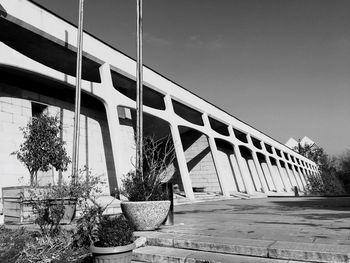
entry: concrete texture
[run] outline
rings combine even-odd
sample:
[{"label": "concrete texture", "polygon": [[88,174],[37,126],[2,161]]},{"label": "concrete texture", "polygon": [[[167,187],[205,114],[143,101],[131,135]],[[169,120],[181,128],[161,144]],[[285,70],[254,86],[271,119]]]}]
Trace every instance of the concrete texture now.
[{"label": "concrete texture", "polygon": [[[240,200],[226,200],[175,206],[175,226],[164,226],[156,232],[137,232],[137,235],[146,236],[149,246],[158,247],[158,251],[167,251],[164,247],[178,249],[178,257],[187,251],[194,251],[211,252],[215,255],[228,254],[241,255],[252,258],[283,260],[287,262],[291,260],[303,262],[350,262],[350,197],[327,198],[317,197],[300,197],[296,198],[275,198]],[[167,261],[152,261],[155,262],[186,262],[181,260]],[[141,255],[134,259],[141,260]],[[232,262],[246,262],[240,260]],[[145,250],[136,250],[140,253]],[[222,262],[220,261],[207,261],[211,262]]]}]

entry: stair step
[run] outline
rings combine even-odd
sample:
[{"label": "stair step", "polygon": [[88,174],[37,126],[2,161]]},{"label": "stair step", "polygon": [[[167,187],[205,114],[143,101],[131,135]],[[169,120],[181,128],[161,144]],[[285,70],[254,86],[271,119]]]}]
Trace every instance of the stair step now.
[{"label": "stair step", "polygon": [[170,263],[237,263],[293,263],[301,263],[304,261],[298,261],[282,260],[266,258],[252,257],[241,255],[234,255],[217,253],[200,251],[196,251],[185,249],[151,246],[146,246],[134,250],[133,255],[133,260],[144,262]]},{"label": "stair step", "polygon": [[242,255],[250,257],[271,258],[285,260],[296,260],[308,262],[319,262],[336,263],[350,262],[350,245],[337,245],[325,244],[301,243],[282,241],[247,239],[237,238],[219,237],[200,235],[181,234],[177,235],[173,233],[151,232],[136,232],[136,236],[143,236],[147,238],[147,246],[168,247],[193,251],[204,251],[208,252],[229,254]]}]

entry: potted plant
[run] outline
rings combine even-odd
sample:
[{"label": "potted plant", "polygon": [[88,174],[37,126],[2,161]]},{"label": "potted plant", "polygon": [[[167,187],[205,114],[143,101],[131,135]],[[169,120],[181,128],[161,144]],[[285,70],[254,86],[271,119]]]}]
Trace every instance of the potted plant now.
[{"label": "potted plant", "polygon": [[17,151],[12,153],[28,169],[30,176],[30,186],[10,187],[3,188],[4,204],[4,208],[5,222],[12,222],[23,223],[33,221],[32,210],[31,212],[32,201],[30,197],[33,193],[37,192],[37,196],[45,197],[48,187],[38,187],[38,171],[46,172],[53,168],[59,171],[66,171],[70,160],[65,149],[65,142],[61,139],[59,135],[61,128],[58,117],[52,117],[44,113],[37,117],[33,117],[28,123],[27,126],[20,128],[23,134],[24,140]]},{"label": "potted plant", "polygon": [[69,224],[75,218],[76,206],[83,207],[88,202],[92,202],[96,195],[100,193],[99,183],[99,177],[92,176],[90,171],[86,179],[86,169],[80,171],[75,184],[68,184],[64,180],[60,186],[52,186],[48,188],[44,188],[34,189],[30,191],[30,201],[35,216],[34,223],[38,224],[43,234],[55,235],[60,229],[60,225],[65,224]]},{"label": "potted plant", "polygon": [[90,250],[93,256],[95,263],[101,263],[105,262],[116,263],[127,263],[131,262],[132,256],[132,251],[136,246],[134,242],[133,232],[133,228],[127,219],[121,214],[114,217],[111,217],[106,215],[102,216],[100,220],[97,225],[95,233],[96,241],[91,245]]},{"label": "potted plant", "polygon": [[153,230],[159,227],[168,215],[170,204],[168,192],[163,186],[164,183],[170,180],[174,172],[172,163],[175,157],[174,152],[174,146],[171,139],[167,137],[156,141],[153,137],[146,137],[143,141],[143,173],[135,169],[127,174],[122,180],[123,186],[120,193],[129,200],[121,202],[121,208],[125,216],[134,226],[136,230]]},{"label": "potted plant", "polygon": [[111,263],[126,263],[131,262],[132,251],[136,246],[133,234],[134,228],[127,219],[121,214],[116,216],[102,215],[108,206],[108,204],[104,207],[97,204],[93,197],[89,202],[84,202],[82,208],[82,216],[77,220],[76,231],[73,236],[73,246],[77,248],[90,247],[90,251],[94,259],[94,263],[110,262]]}]

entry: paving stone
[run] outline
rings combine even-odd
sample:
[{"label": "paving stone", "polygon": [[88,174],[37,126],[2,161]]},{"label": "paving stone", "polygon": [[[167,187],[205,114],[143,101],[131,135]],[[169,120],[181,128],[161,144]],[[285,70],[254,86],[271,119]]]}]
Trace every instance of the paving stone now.
[{"label": "paving stone", "polygon": [[302,260],[306,261],[317,262],[325,262],[334,263],[338,262],[341,263],[346,262],[350,262],[350,245],[338,245],[318,244],[298,243],[294,242],[290,242],[278,241],[272,245],[269,249],[269,257],[273,258],[284,259]]},{"label": "paving stone", "polygon": [[219,252],[233,254],[239,254],[253,256],[267,257],[267,249],[274,241],[257,240],[247,239],[236,239],[224,237],[192,236],[185,235],[178,237],[174,240],[174,247],[179,248],[198,250],[204,251]]},{"label": "paving stone", "polygon": [[136,249],[133,253],[133,260],[136,260],[144,262],[175,263],[300,263],[303,261],[298,261],[280,260],[265,258],[253,257],[234,255],[223,254],[207,252],[195,251],[173,248],[165,248],[151,246]]}]

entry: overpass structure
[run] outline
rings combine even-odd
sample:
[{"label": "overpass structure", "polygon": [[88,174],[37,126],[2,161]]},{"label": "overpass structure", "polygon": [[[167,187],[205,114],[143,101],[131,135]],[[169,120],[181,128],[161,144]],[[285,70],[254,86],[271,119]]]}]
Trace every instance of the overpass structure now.
[{"label": "overpass structure", "polygon": [[[218,193],[227,196],[239,192],[251,195],[266,195],[270,194],[293,195],[294,186],[304,192],[309,176],[318,176],[316,164],[265,134],[199,97],[148,67],[144,67],[144,133],[159,138],[170,135],[174,143],[176,155],[174,181],[189,199],[195,199],[193,188],[203,188],[208,192]],[[70,154],[72,146],[75,84],[77,27],[42,7],[28,0],[2,0],[0,6],[0,165],[0,187],[18,184],[18,179],[28,172],[10,153],[16,150],[21,142],[19,127],[25,126],[31,117],[44,111],[59,115],[63,126],[62,138],[67,142],[67,150]],[[133,168],[132,160],[135,154],[134,129],[135,125],[136,87],[135,79],[136,61],[93,36],[85,32],[84,37],[82,82],[82,108],[81,112],[82,128],[80,136],[80,165],[86,165],[106,183],[105,193],[113,194],[120,185],[122,176]],[[40,175],[41,184],[55,183],[59,175],[55,170]]]}]

